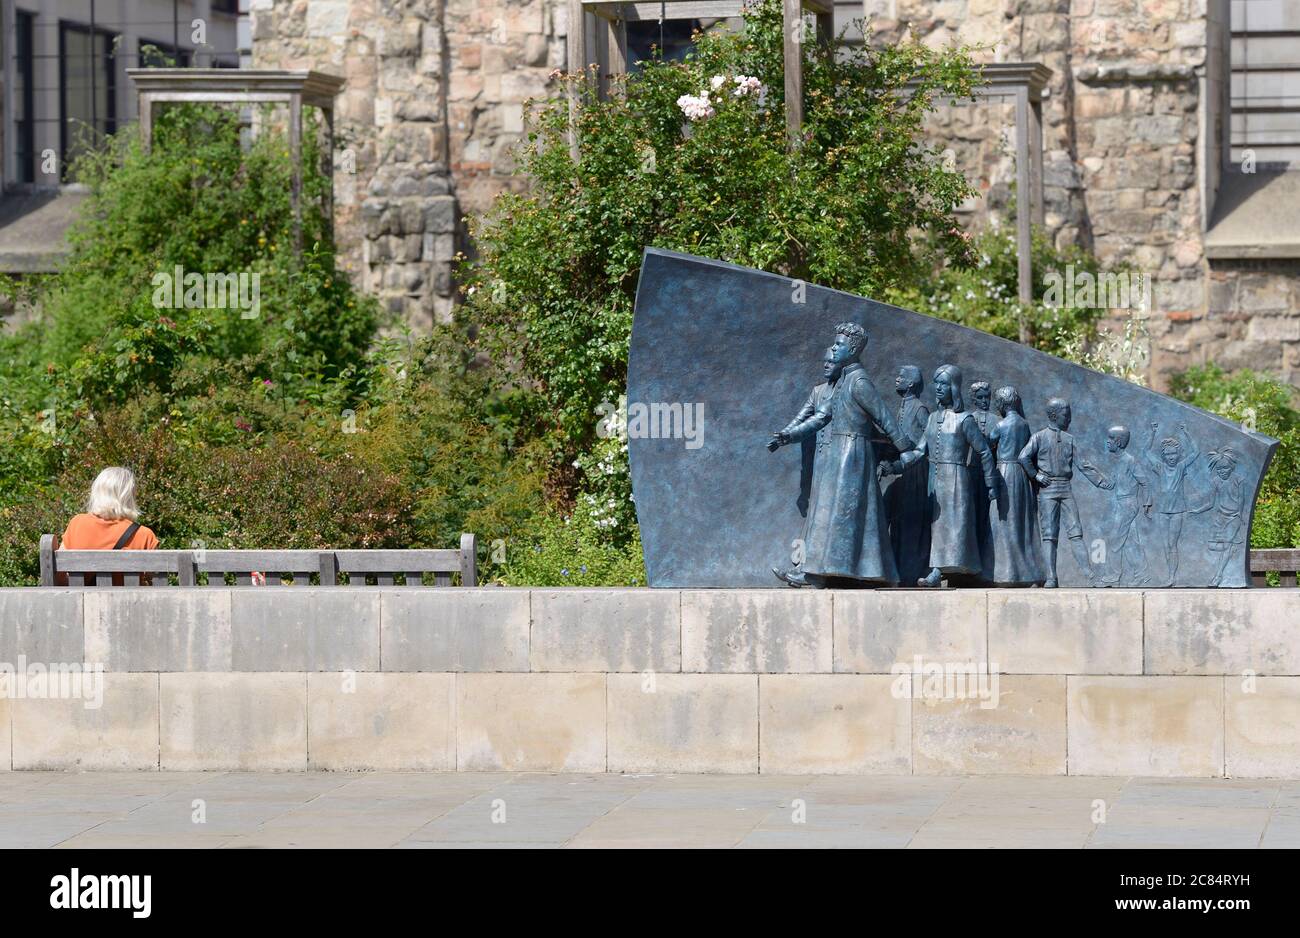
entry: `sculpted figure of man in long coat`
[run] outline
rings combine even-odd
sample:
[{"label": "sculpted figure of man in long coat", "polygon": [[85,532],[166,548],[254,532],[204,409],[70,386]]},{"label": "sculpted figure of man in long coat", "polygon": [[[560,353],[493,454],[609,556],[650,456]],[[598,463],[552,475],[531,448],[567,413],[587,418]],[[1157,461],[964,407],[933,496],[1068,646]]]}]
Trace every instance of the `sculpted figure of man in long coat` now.
[{"label": "sculpted figure of man in long coat", "polygon": [[910,441],[901,434],[892,413],[859,362],[867,344],[866,331],[855,322],[837,325],[833,356],[843,366],[830,398],[811,418],[775,434],[767,445],[771,451],[829,427],[829,444],[816,460],[805,529],[804,562],[799,573],[773,572],[791,586],[825,587],[829,577],[895,586],[898,579],[872,444],[874,427],[886,433],[900,450],[910,448]]}]

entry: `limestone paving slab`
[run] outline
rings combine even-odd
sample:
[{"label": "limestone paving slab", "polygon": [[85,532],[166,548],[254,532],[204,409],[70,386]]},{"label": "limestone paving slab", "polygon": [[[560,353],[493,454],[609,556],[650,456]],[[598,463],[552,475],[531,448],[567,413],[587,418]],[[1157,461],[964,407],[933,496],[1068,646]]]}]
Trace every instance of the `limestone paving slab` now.
[{"label": "limestone paving slab", "polygon": [[758,676],[753,674],[612,674],[608,676],[608,717],[609,771],[633,773],[664,771],[755,773],[758,769]]},{"label": "limestone paving slab", "polygon": [[232,667],[231,589],[122,589],[94,589],[84,591],[84,662],[102,665],[107,672],[230,671]]},{"label": "limestone paving slab", "polygon": [[262,770],[304,770],[307,766],[307,675],[300,673],[166,673],[161,675],[161,768],[176,770],[225,770],[255,768]]},{"label": "limestone paving slab", "polygon": [[157,674],[103,673],[102,693],[96,707],[95,694],[87,698],[23,698],[10,701],[13,765],[15,769],[157,770],[159,762],[159,679]]},{"label": "limestone paving slab", "polygon": [[311,767],[327,770],[393,769],[402,768],[429,771],[455,770],[455,676],[447,673],[382,673],[343,672],[307,674],[309,760]]},{"label": "limestone paving slab", "polygon": [[1225,701],[1225,773],[1235,777],[1282,777],[1295,774],[1300,761],[1300,677],[1261,677],[1228,675],[1224,679]]},{"label": "limestone paving slab", "polygon": [[1222,677],[1174,676],[1068,676],[1069,772],[1081,775],[1221,776],[1224,772],[1224,685]]},{"label": "limestone paving slab", "polygon": [[463,771],[507,771],[604,772],[606,767],[606,674],[565,673],[489,674],[457,674],[456,679],[457,770]]},{"label": "limestone paving slab", "polygon": [[900,681],[889,675],[855,674],[831,674],[823,675],[759,675],[760,764],[762,772],[822,774],[903,774],[911,771],[911,720],[910,680],[905,674]]},{"label": "limestone paving slab", "polygon": [[43,589],[0,589],[0,661],[17,667],[20,655],[29,662],[54,663],[68,663],[81,662],[84,651],[84,631],[83,592],[77,590]]},{"label": "limestone paving slab", "polygon": [[834,648],[834,672],[891,674],[897,665],[912,669],[917,657],[923,662],[987,664],[987,592],[982,590],[899,591],[846,590],[833,592]]},{"label": "limestone paving slab", "polygon": [[1062,675],[994,675],[989,676],[980,693],[972,694],[968,684],[963,694],[932,694],[923,679],[914,678],[912,742],[913,768],[918,774],[1036,774],[1063,775],[1066,771],[1066,678]]},{"label": "limestone paving slab", "polygon": [[988,592],[988,637],[990,666],[1007,674],[1141,674],[1143,669],[1143,593],[1133,590],[993,590]]},{"label": "limestone paving slab", "polygon": [[530,593],[526,590],[497,589],[491,590],[433,589],[411,588],[381,590],[381,663],[384,671],[478,672],[527,671],[529,667]]},{"label": "limestone paving slab", "polygon": [[232,589],[230,600],[233,671],[307,672],[348,670],[377,671],[380,665],[380,594],[366,590],[327,588]]}]

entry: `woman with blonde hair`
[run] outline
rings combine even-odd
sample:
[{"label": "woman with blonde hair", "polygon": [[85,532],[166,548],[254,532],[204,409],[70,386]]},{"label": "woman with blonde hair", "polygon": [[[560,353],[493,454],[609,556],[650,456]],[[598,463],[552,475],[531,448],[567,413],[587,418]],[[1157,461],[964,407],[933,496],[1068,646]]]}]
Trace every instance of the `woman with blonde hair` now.
[{"label": "woman with blonde hair", "polygon": [[71,519],[62,537],[60,547],[72,550],[152,550],[157,548],[159,541],[152,530],[138,523],[139,512],[136,501],[136,481],[132,471],[122,467],[104,468],[92,484],[85,511]]}]

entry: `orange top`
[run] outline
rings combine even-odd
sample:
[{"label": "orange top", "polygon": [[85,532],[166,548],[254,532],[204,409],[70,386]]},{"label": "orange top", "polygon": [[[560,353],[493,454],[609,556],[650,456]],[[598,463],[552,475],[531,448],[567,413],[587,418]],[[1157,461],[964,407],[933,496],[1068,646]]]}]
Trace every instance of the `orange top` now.
[{"label": "orange top", "polygon": [[[107,520],[82,512],[71,519],[61,539],[60,547],[72,550],[111,550],[132,522],[127,519]],[[158,548],[158,540],[153,531],[142,525],[123,549],[140,550],[153,550]]]}]

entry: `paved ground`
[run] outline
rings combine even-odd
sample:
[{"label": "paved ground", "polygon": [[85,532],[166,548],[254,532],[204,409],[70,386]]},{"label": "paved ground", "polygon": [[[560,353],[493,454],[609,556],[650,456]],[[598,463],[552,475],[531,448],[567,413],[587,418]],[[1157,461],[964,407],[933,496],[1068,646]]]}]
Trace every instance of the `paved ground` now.
[{"label": "paved ground", "polygon": [[857,847],[1300,847],[1300,782],[1059,777],[1005,778],[540,775],[526,774],[376,774],[56,773],[0,772],[0,848],[19,847]]}]

